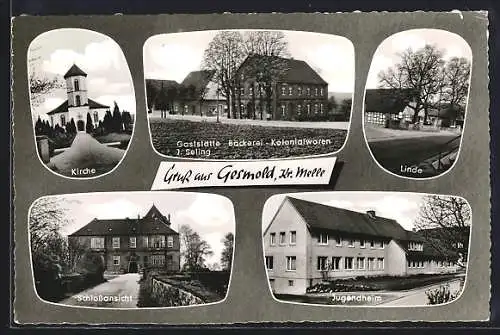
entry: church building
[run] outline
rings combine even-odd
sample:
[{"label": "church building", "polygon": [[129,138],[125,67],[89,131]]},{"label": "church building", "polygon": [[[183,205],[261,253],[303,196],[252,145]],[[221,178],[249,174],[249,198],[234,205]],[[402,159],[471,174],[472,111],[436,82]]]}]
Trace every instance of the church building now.
[{"label": "church building", "polygon": [[87,113],[91,113],[90,114],[94,128],[98,126],[99,122],[103,120],[106,113],[111,108],[87,97],[88,93],[86,80],[88,75],[74,63],[64,76],[66,82],[67,94],[67,100],[53,110],[47,113],[50,119],[50,123],[53,128],[57,125],[64,128],[73,118],[78,131],[86,131]]}]

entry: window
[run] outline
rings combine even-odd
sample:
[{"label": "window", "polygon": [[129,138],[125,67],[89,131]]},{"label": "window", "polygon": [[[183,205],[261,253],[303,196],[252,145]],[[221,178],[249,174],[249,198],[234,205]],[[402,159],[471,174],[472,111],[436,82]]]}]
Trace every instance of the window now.
[{"label": "window", "polygon": [[378,112],[368,112],[365,114],[366,118],[366,122],[374,124],[383,125],[385,125],[385,114]]},{"label": "window", "polygon": [[321,103],[320,106],[320,113],[323,114],[323,103]]},{"label": "window", "polygon": [[360,270],[364,270],[365,268],[365,258],[363,257],[358,257],[357,260],[357,269]]},{"label": "window", "polygon": [[368,260],[368,270],[375,270],[375,259],[373,257],[369,257]]},{"label": "window", "polygon": [[174,241],[173,236],[168,236],[167,239],[167,247],[169,248],[173,248],[173,245]]},{"label": "window", "polygon": [[292,96],[293,92],[293,90],[292,86],[289,86],[288,91],[289,96]]},{"label": "window", "polygon": [[327,258],[328,257],[322,256],[318,256],[317,259],[317,270],[319,271],[323,271],[328,269]]},{"label": "window", "polygon": [[298,95],[302,95],[302,88],[300,85],[297,89],[297,91]]},{"label": "window", "polygon": [[374,240],[371,240],[370,243],[370,247],[373,248],[374,248],[375,244]]},{"label": "window", "polygon": [[117,266],[120,265],[120,256],[118,255],[114,255],[113,258],[113,265]]},{"label": "window", "polygon": [[165,263],[165,255],[152,255],[150,258],[150,264],[155,265],[164,265]]},{"label": "window", "polygon": [[384,241],[380,241],[379,247],[380,249],[384,249],[385,245],[385,242]]},{"label": "window", "polygon": [[286,107],[283,103],[281,106],[281,110],[282,116],[285,116],[286,108]]},{"label": "window", "polygon": [[275,245],[276,243],[276,233],[270,233],[270,245]]},{"label": "window", "polygon": [[283,87],[282,85],[281,90],[281,95],[285,95],[285,91],[286,93],[285,89],[286,90],[284,85]]},{"label": "window", "polygon": [[148,248],[148,238],[147,236],[143,236],[143,246],[144,248]]},{"label": "window", "polygon": [[328,243],[328,234],[326,233],[320,233],[318,237],[318,243],[322,245],[327,245]]},{"label": "window", "polygon": [[365,248],[365,242],[362,238],[360,241],[360,248]]},{"label": "window", "polygon": [[314,110],[315,114],[318,114],[319,109],[318,108],[318,104],[314,104]]},{"label": "window", "polygon": [[301,113],[302,106],[299,104],[297,106],[297,115],[300,115]]},{"label": "window", "polygon": [[320,88],[320,96],[323,96],[324,94],[324,89],[322,88]]},{"label": "window", "polygon": [[312,95],[309,93],[311,93],[310,89],[308,86],[306,90],[306,95],[308,96]]},{"label": "window", "polygon": [[242,87],[240,89],[240,95],[244,95],[245,93],[245,89],[246,88]]},{"label": "window", "polygon": [[352,270],[353,268],[353,257],[345,257],[344,260],[344,269],[347,270]]},{"label": "window", "polygon": [[96,111],[93,113],[94,123],[98,123],[99,121],[99,116],[97,111]]},{"label": "window", "polygon": [[136,237],[131,237],[130,236],[129,241],[130,248],[136,248]]},{"label": "window", "polygon": [[74,89],[75,91],[79,91],[80,90],[79,86],[79,82],[78,79],[75,79],[74,82]]},{"label": "window", "polygon": [[176,103],[174,106],[174,112],[177,113],[178,111],[178,106]]},{"label": "window", "polygon": [[287,266],[286,270],[289,271],[295,271],[296,269],[296,256],[287,256],[286,258],[287,262]]},{"label": "window", "polygon": [[414,242],[409,242],[408,250],[409,248],[409,250],[422,251],[423,249],[423,245],[422,243]]},{"label": "window", "polygon": [[342,240],[340,236],[337,236],[336,239],[336,246],[342,246]]},{"label": "window", "polygon": [[265,259],[266,269],[271,270],[273,270],[274,262],[273,256],[265,256]]},{"label": "window", "polygon": [[348,242],[348,247],[354,247],[354,241],[355,243],[354,239],[349,239]]},{"label": "window", "polygon": [[65,115],[61,115],[60,118],[61,122],[61,126],[65,126],[66,124],[66,119]]},{"label": "window", "polygon": [[340,267],[341,257],[334,257],[336,256],[332,257],[332,270],[340,270]]},{"label": "window", "polygon": [[253,87],[249,87],[249,94],[253,96],[254,92]]},{"label": "window", "polygon": [[315,96],[318,96],[318,88],[315,88]]},{"label": "window", "polygon": [[81,104],[81,99],[79,95],[76,95],[75,98],[75,102],[76,106],[80,106]]},{"label": "window", "polygon": [[120,237],[113,237],[112,240],[112,247],[115,248],[120,248]]},{"label": "window", "polygon": [[294,281],[292,280],[288,280],[288,286],[294,286]]},{"label": "window", "polygon": [[290,244],[296,244],[296,231],[291,231],[290,234]]},{"label": "window", "polygon": [[307,114],[310,114],[311,108],[310,104],[307,104]]},{"label": "window", "polygon": [[383,270],[384,268],[384,258],[378,258],[377,260],[378,264],[378,268],[379,270]]},{"label": "window", "polygon": [[92,237],[91,240],[91,249],[104,249],[105,245],[104,244],[104,237]]},{"label": "window", "polygon": [[152,235],[154,236],[150,236],[149,242],[149,246],[153,248],[164,248],[165,246],[165,236],[163,235]]},{"label": "window", "polygon": [[280,238],[279,243],[281,244],[285,244],[286,242],[286,236],[285,232],[280,232]]}]

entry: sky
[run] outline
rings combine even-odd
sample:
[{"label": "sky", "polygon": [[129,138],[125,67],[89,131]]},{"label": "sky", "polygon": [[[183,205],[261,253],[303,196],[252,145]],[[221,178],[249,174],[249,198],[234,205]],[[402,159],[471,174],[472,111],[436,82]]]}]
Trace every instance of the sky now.
[{"label": "sky", "polygon": [[90,222],[93,218],[104,219],[136,218],[138,214],[142,217],[147,213],[153,204],[158,208],[163,215],[171,215],[172,228],[178,232],[180,226],[187,224],[205,240],[209,243],[215,255],[208,258],[206,264],[220,263],[220,257],[223,246],[221,241],[226,233],[235,231],[235,223],[233,206],[230,200],[224,197],[212,194],[180,192],[156,192],[141,192],[85,193],[56,196],[61,207],[65,209],[65,216],[69,222],[59,230],[64,236],[73,233]]},{"label": "sky", "polygon": [[464,57],[470,60],[472,59],[472,53],[469,45],[463,38],[456,34],[444,30],[432,29],[413,29],[392,35],[386,39],[378,46],[371,63],[367,81],[366,88],[370,89],[377,88],[378,80],[377,76],[380,71],[386,70],[398,62],[400,58],[398,54],[409,48],[415,51],[423,47],[427,44],[434,45],[444,51],[444,56],[445,60],[454,57]]},{"label": "sky", "polygon": [[[292,58],[305,61],[329,84],[328,91],[352,93],[354,89],[354,73],[355,69],[354,56],[354,48],[351,42],[346,38],[334,35],[297,31],[283,31],[285,37],[288,42],[290,54]],[[174,80],[181,83],[189,72],[200,69],[203,57],[204,51],[213,38],[219,31],[207,31],[187,32],[155,35],[146,41],[143,52],[144,56],[145,78],[150,79]],[[238,30],[245,33],[245,30]]]},{"label": "sky", "polygon": [[135,95],[130,72],[124,55],[120,47],[115,41],[103,34],[83,29],[57,29],[39,35],[31,43],[28,51],[29,75],[34,71],[38,76],[52,78],[58,75],[64,84],[63,88],[55,90],[45,95],[44,100],[39,106],[32,106],[33,118],[44,115],[59,105],[67,99],[65,83],[63,76],[74,63],[88,74],[87,79],[88,98],[112,107],[116,100],[121,110],[126,110],[135,115]]},{"label": "sky", "polygon": [[[364,213],[369,210],[375,210],[377,216],[383,217],[396,220],[404,228],[411,231],[414,227],[414,221],[417,217],[420,205],[425,194],[398,192],[370,192],[366,191],[356,192],[346,192],[338,191],[336,192],[319,192],[288,194],[292,197],[336,207]],[[262,227],[263,231],[268,226],[274,215],[284,199],[286,194],[272,196],[264,205]]]}]

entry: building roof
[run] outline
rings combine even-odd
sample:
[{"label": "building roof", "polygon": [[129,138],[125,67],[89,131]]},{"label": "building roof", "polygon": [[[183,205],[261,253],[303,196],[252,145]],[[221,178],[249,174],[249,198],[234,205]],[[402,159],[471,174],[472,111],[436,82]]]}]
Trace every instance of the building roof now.
[{"label": "building roof", "polygon": [[411,99],[411,90],[407,89],[400,90],[398,89],[391,89],[383,88],[381,89],[366,89],[365,96],[365,111],[370,112],[378,112],[386,114],[397,114],[403,111],[404,109],[409,103]]},{"label": "building roof", "polygon": [[315,230],[325,230],[377,237],[400,240],[400,241],[419,240],[413,232],[405,230],[397,221],[390,219],[378,216],[325,205],[296,198],[288,197],[291,203],[303,218],[310,229]]},{"label": "building roof", "polygon": [[276,80],[280,82],[291,83],[316,84],[328,84],[307,62],[290,58],[286,58],[274,56],[269,56],[254,54],[248,56],[240,66],[239,71],[247,66],[251,66],[257,69],[268,65],[272,62],[283,68],[283,72]]},{"label": "building roof", "polygon": [[[63,103],[51,111],[47,112],[47,115],[52,115],[60,113],[64,113],[68,111],[68,100],[65,100]],[[102,104],[91,99],[88,99],[88,104],[81,106],[84,106],[88,105],[90,109],[109,108],[109,106],[105,105]]]},{"label": "building roof", "polygon": [[165,89],[172,87],[177,88],[181,85],[180,84],[173,80],[150,79],[149,79],[144,80],[146,81],[147,87],[150,85],[154,88],[158,90]]},{"label": "building roof", "polygon": [[102,219],[95,218],[89,223],[75,232],[68,236],[93,236],[118,235],[161,234],[179,234],[170,227],[171,223],[168,217],[165,216],[153,205],[146,215],[141,218]]},{"label": "building roof", "polygon": [[198,95],[205,90],[207,86],[210,82],[215,73],[215,70],[201,70],[199,71],[193,71],[188,74],[182,82],[181,85],[187,88],[191,86],[194,87],[195,94]]},{"label": "building roof", "polygon": [[86,76],[88,75],[75,64],[73,64],[64,76],[64,79],[74,76]]}]

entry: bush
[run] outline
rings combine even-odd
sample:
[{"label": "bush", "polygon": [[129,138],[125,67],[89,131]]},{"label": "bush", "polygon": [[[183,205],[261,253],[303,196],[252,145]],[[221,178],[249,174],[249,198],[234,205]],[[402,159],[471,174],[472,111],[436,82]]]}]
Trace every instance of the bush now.
[{"label": "bush", "polygon": [[448,284],[446,285],[441,285],[438,289],[430,290],[425,292],[429,302],[428,304],[430,305],[434,305],[446,303],[454,300],[458,297],[459,293],[458,291],[453,293],[450,290],[450,288]]},{"label": "bush", "polygon": [[96,283],[104,281],[104,274],[105,266],[102,259],[100,255],[92,253],[86,252],[81,258],[75,267],[76,272],[83,274],[88,282]]}]

